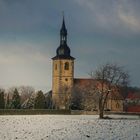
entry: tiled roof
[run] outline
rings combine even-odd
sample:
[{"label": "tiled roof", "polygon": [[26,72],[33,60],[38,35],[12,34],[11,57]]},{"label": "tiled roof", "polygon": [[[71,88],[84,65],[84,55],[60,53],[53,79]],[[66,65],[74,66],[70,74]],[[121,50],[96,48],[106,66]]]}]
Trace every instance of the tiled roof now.
[{"label": "tiled roof", "polygon": [[127,99],[133,99],[131,100],[136,99],[140,99],[140,93],[129,93],[127,97]]},{"label": "tiled roof", "polygon": [[[90,84],[92,84],[94,87],[94,85],[98,86],[98,89],[101,89],[101,86],[100,81],[93,79],[90,78],[86,79],[87,78],[83,79],[85,78],[79,79],[81,78],[75,78],[74,81],[74,86],[77,86],[81,88],[81,89],[85,89],[87,87],[88,90],[90,88]],[[109,94],[108,98],[111,99],[115,100],[120,99],[121,99],[122,101],[123,97],[119,92],[118,89],[117,91],[115,87],[112,92],[110,93],[112,94]],[[93,88],[92,86],[91,88]]]}]

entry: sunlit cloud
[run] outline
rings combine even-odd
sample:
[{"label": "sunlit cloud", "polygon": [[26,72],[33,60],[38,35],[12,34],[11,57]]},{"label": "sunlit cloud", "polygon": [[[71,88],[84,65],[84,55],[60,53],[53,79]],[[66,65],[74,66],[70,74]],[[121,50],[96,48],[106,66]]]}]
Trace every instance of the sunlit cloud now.
[{"label": "sunlit cloud", "polygon": [[123,8],[121,8],[118,12],[118,16],[121,21],[127,26],[125,27],[129,27],[127,28],[135,32],[140,32],[140,17],[138,17],[134,15],[132,14],[134,13],[127,13],[123,11]]},{"label": "sunlit cloud", "polygon": [[135,2],[128,0],[119,0],[117,1],[107,0],[104,2],[101,0],[92,0],[94,1],[86,0],[75,0],[84,10],[85,8],[87,13],[84,15],[88,15],[89,16],[85,18],[85,21],[91,22],[90,26],[89,27],[94,29],[96,27],[98,30],[103,29],[107,32],[112,32],[112,33],[121,35],[122,33],[123,37],[125,34],[130,35],[134,33],[140,33],[140,16],[137,11],[138,11],[138,7],[132,4]]}]

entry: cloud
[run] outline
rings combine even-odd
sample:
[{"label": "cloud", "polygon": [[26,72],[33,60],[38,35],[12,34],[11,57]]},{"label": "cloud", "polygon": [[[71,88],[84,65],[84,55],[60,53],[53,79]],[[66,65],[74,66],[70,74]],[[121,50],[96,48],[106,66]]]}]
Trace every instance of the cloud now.
[{"label": "cloud", "polygon": [[102,0],[91,0],[93,1],[87,0],[73,0],[78,4],[86,11],[86,15],[84,11],[84,19],[86,23],[87,21],[87,26],[89,23],[89,26],[86,27],[89,28],[93,31],[94,30],[96,30],[108,33],[110,32],[111,33],[125,36],[126,35],[133,35],[139,33],[140,35],[140,15],[138,14],[140,11],[140,7],[139,7],[135,5],[140,5],[140,1],[122,0],[114,1],[110,0],[106,0],[105,2]]},{"label": "cloud", "polygon": [[133,31],[137,33],[138,32],[140,32],[140,16],[136,14],[138,13],[135,12],[135,7],[134,7],[131,5],[127,3],[124,3],[126,4],[122,6],[122,5],[119,6],[118,11],[118,16],[121,22],[129,28],[126,29]]},{"label": "cloud", "polygon": [[[51,73],[51,55],[48,46],[46,49],[42,49],[41,43],[39,48],[38,46],[39,44],[30,43],[26,42],[19,42],[17,43],[0,43],[0,68],[1,66],[0,73],[0,86],[8,87],[11,86],[30,85],[36,88],[37,87],[41,89],[42,87],[46,87],[46,88],[48,91],[51,87],[51,78],[51,74],[48,75],[48,73]],[[48,45],[49,47],[49,42]],[[51,48],[51,43],[50,46]]]},{"label": "cloud", "polygon": [[10,64],[26,62],[34,61],[34,62],[38,61],[36,62],[43,62],[47,60],[50,56],[50,54],[46,52],[46,49],[44,52],[40,49],[33,43],[32,44],[30,43],[23,43],[22,45],[22,41],[21,43],[10,43],[0,44],[1,51],[0,52],[0,61],[1,65],[3,63]]}]

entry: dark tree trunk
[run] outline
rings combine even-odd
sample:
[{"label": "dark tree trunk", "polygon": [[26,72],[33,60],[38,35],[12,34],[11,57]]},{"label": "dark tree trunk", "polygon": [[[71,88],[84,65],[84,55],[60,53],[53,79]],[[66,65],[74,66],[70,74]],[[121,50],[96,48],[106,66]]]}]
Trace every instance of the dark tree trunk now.
[{"label": "dark tree trunk", "polygon": [[102,102],[102,100],[100,100],[99,103],[99,118],[102,119],[103,119],[104,115],[104,108]]},{"label": "dark tree trunk", "polygon": [[102,119],[104,118],[104,114],[103,109],[100,109],[99,112],[99,118]]}]

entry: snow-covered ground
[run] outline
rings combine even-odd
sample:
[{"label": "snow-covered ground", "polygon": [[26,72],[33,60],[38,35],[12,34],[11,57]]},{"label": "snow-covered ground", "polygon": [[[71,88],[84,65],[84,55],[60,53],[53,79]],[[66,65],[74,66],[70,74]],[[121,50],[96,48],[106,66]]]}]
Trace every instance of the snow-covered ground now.
[{"label": "snow-covered ground", "polygon": [[24,115],[20,116],[18,115],[16,116],[0,116],[0,140],[105,140],[103,139],[110,140],[140,140],[140,121],[137,116],[125,116],[112,116],[115,117],[126,118],[126,117],[130,119],[120,119],[100,120],[99,121],[98,116],[94,115],[28,115],[24,116]]}]

